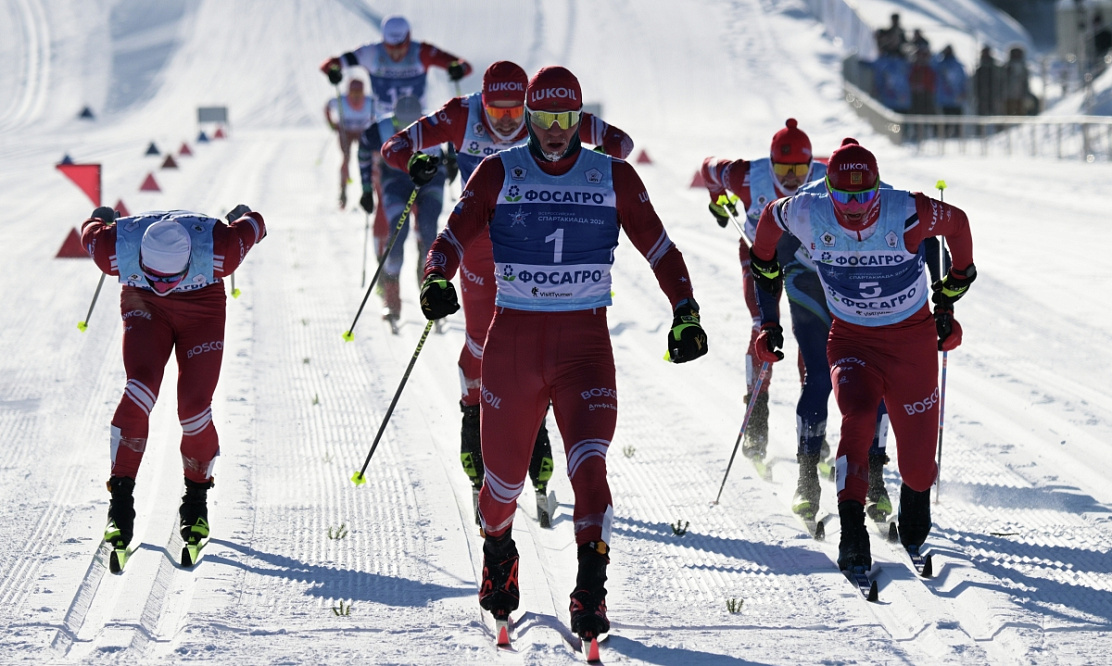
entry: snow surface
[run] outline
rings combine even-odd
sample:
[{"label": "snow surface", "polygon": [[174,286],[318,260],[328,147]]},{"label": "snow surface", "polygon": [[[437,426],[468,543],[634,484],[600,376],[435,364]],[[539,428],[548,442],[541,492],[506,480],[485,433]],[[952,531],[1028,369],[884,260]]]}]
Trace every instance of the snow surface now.
[{"label": "snow surface", "polygon": [[[609,464],[616,511],[608,603],[614,631],[602,650],[606,663],[1105,664],[1112,649],[1112,485],[1112,325],[1104,303],[1112,268],[1076,250],[1112,246],[1105,210],[1112,166],[1045,159],[918,156],[877,136],[840,101],[839,51],[796,0],[725,0],[574,2],[405,2],[16,0],[0,4],[0,188],[4,230],[0,348],[0,503],[0,661],[37,663],[575,663],[566,616],[575,570],[569,485],[559,462],[552,486],[561,502],[552,530],[538,528],[528,489],[514,529],[522,557],[516,652],[497,652],[476,600],[481,554],[467,481],[459,466],[456,361],[464,334],[459,314],[427,340],[368,471],[366,486],[352,484],[424,327],[413,281],[404,280],[400,336],[377,320],[374,296],[348,344],[341,339],[362,299],[363,214],[334,210],[337,151],[320,112],[333,90],[316,68],[323,59],[375,39],[382,15],[404,11],[420,38],[469,58],[480,73],[494,59],[514,59],[531,72],[546,64],[567,64],[608,120],[628,131],[653,162],[637,166],[690,269],[712,349],[706,359],[677,367],[661,361],[670,312],[645,261],[624,241],[618,250],[611,324],[622,402]],[[966,344],[949,355],[941,491],[931,540],[938,576],[920,582],[896,552],[874,537],[881,602],[871,606],[834,570],[838,520],[831,518],[827,543],[810,540],[788,508],[794,485],[795,369],[782,364],[772,378],[773,482],[762,482],[745,462],[735,464],[719,505],[711,507],[740,425],[749,321],[742,302],[735,236],[711,222],[704,191],[687,187],[705,155],[758,158],[786,117],[797,117],[821,155],[852,134],[876,152],[886,182],[928,193],[945,178],[945,199],[965,209],[972,220],[980,278],[958,309]],[[89,260],[53,258],[65,237],[93,207],[53,166],[64,156],[104,165],[104,204],[122,200],[129,210],[184,208],[220,215],[241,201],[265,214],[270,234],[236,275],[242,297],[229,301],[224,371],[212,406],[223,443],[210,502],[214,539],[195,570],[180,570],[174,524],[182,485],[172,365],[168,370],[137,489],[139,548],[122,576],[107,575],[98,549],[107,503],[109,422],[123,386],[117,283],[107,281],[84,334],[75,325],[86,313],[99,275]],[[197,144],[196,106],[228,105],[229,138]],[[143,153],[151,141],[169,153],[186,141],[195,153],[173,171]],[[443,73],[431,73],[430,105],[454,93]],[[833,486],[823,485],[823,509],[835,512]],[[899,491],[894,463],[885,474],[890,493]],[[163,192],[138,191],[148,172]],[[479,89],[478,73],[463,81],[464,92]],[[86,104],[98,118],[75,119]]]}]

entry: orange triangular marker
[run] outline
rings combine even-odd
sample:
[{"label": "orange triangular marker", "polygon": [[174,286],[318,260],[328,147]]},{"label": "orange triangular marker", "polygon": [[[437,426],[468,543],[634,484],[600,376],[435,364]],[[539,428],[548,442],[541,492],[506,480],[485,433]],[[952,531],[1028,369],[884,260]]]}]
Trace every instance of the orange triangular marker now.
[{"label": "orange triangular marker", "polygon": [[164,168],[162,169],[173,168],[175,169],[179,167],[176,162],[171,155],[168,154],[160,168]]},{"label": "orange triangular marker", "polygon": [[695,188],[706,187],[706,183],[701,173],[701,170],[697,170],[689,186],[691,188]]},{"label": "orange triangular marker", "polygon": [[143,182],[140,188],[140,191],[155,191],[160,192],[161,190],[157,183],[153,177],[153,174],[149,173],[145,180]]},{"label": "orange triangular marker", "polygon": [[119,217],[127,217],[131,215],[122,200],[118,200],[115,205],[114,210],[118,212]]},{"label": "orange triangular marker", "polygon": [[183,143],[179,151],[179,156],[190,156],[193,154],[187,143]]},{"label": "orange triangular marker", "polygon": [[70,232],[58,251],[55,258],[90,258],[82,245],[79,234],[75,228],[71,228]]},{"label": "orange triangular marker", "polygon": [[74,164],[59,164],[55,167],[79,187],[92,201],[94,206],[101,206],[101,164]]},{"label": "orange triangular marker", "polygon": [[223,129],[219,126],[213,136],[214,139],[220,139],[225,138],[225,135]]},{"label": "orange triangular marker", "polygon": [[641,164],[652,164],[653,162],[649,156],[646,151],[642,150],[636,159],[636,163]]}]

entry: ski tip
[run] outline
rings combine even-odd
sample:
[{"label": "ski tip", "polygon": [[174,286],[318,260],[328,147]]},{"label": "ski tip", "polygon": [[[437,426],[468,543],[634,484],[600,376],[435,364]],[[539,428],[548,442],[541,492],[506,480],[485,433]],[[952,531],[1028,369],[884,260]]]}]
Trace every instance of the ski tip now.
[{"label": "ski tip", "polygon": [[825,527],[823,522],[819,521],[816,524],[813,536],[815,540],[820,541],[825,541]]},{"label": "ski tip", "polygon": [[896,543],[899,539],[898,530],[897,526],[895,522],[890,522],[888,531],[887,540],[891,543]]},{"label": "ski tip", "polygon": [[125,549],[113,549],[110,554],[109,561],[109,569],[112,574],[121,574],[127,559],[127,553]]},{"label": "ski tip", "polygon": [[588,663],[600,663],[599,646],[597,637],[592,637],[588,639],[584,638],[583,641],[583,645],[584,655]]},{"label": "ski tip", "polygon": [[876,581],[872,581],[870,585],[869,590],[867,597],[867,601],[872,602],[876,602],[879,600],[878,591],[878,587]]},{"label": "ski tip", "polygon": [[933,565],[932,554],[928,553],[924,558],[923,566],[921,573],[921,577],[925,578],[929,578],[933,577]]},{"label": "ski tip", "polygon": [[508,619],[496,619],[497,639],[497,645],[500,647],[510,647],[510,639],[509,635],[510,625]]}]

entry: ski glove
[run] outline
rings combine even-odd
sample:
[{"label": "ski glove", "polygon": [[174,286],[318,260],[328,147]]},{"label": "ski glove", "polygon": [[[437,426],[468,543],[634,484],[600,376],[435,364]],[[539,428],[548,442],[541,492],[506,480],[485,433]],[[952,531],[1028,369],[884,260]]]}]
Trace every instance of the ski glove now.
[{"label": "ski glove", "polygon": [[449,143],[449,149],[445,154],[443,162],[445,166],[447,181],[453,184],[459,173],[458,159],[454,147],[453,149]]},{"label": "ski glove", "polygon": [[668,352],[664,358],[674,363],[682,363],[690,361],[705,355],[708,351],[707,336],[700,324],[700,317],[697,303],[692,299],[685,299],[675,308],[673,323],[667,339]]},{"label": "ski glove", "polygon": [[960,324],[953,317],[953,308],[939,305],[934,308],[934,316],[938,338],[938,351],[949,351],[954,349],[962,343],[962,330]]},{"label": "ski glove", "polygon": [[465,76],[465,67],[458,61],[454,61],[448,66],[447,71],[449,78],[453,81],[458,81]]},{"label": "ski glove", "polygon": [[342,75],[341,62],[339,58],[330,58],[321,65],[321,71],[326,74],[330,83],[337,86],[342,80]]},{"label": "ski glove", "polygon": [[709,209],[720,227],[725,228],[729,222],[730,216],[737,216],[736,201],[739,199],[735,196],[732,197],[727,194],[723,194],[718,197],[716,201],[709,204]]},{"label": "ski glove", "polygon": [[361,196],[359,202],[364,211],[369,214],[373,214],[375,207],[374,190],[366,190]]},{"label": "ski glove", "polygon": [[750,252],[750,272],[756,284],[760,289],[773,296],[778,297],[781,289],[783,280],[779,263],[775,255],[769,260],[762,260],[754,253]]},{"label": "ski glove", "polygon": [[90,218],[95,218],[100,219],[108,225],[114,224],[116,217],[116,211],[111,208],[104,206],[99,206],[93,212]]},{"label": "ski glove", "polygon": [[952,309],[952,305],[964,295],[977,275],[975,266],[971,264],[963,271],[959,271],[953,268],[942,280],[937,281],[932,284],[933,295],[932,300],[935,305]]},{"label": "ski glove", "polygon": [[412,181],[419,187],[423,186],[430,182],[435,175],[440,162],[439,157],[428,155],[419,151],[412,155],[408,162],[408,172]]},{"label": "ski glove", "polygon": [[226,214],[225,218],[230,224],[252,210],[247,205],[239,204]]},{"label": "ski glove", "polygon": [[761,330],[754,344],[754,351],[756,358],[762,362],[774,363],[784,359],[784,354],[781,350],[784,343],[783,329],[777,322],[768,322],[761,325]]},{"label": "ski glove", "polygon": [[439,274],[431,273],[426,278],[420,291],[420,303],[422,312],[428,320],[440,319],[458,311],[460,307],[455,289],[451,282]]}]

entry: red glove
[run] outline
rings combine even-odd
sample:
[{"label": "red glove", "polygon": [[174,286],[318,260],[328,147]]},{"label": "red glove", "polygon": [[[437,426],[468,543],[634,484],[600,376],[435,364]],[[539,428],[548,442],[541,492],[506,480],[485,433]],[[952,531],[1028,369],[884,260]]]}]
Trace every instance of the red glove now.
[{"label": "red glove", "polygon": [[784,343],[783,329],[778,323],[769,322],[762,325],[761,330],[754,344],[754,353],[758,360],[762,362],[774,363],[784,358],[784,353],[780,351]]},{"label": "red glove", "polygon": [[936,306],[934,315],[938,337],[938,347],[939,351],[949,351],[958,347],[962,341],[962,330],[960,324],[953,317],[953,310],[942,306]]}]

